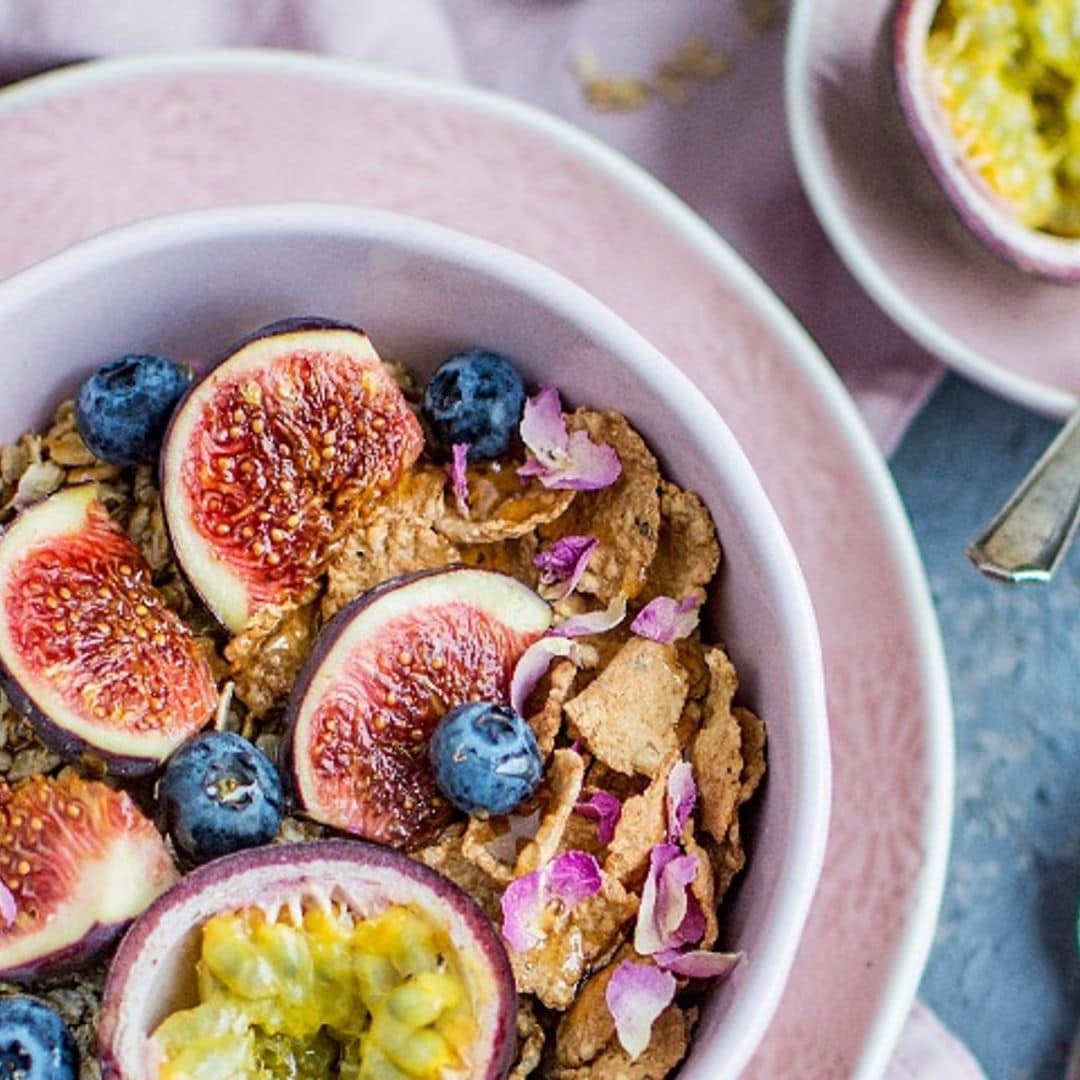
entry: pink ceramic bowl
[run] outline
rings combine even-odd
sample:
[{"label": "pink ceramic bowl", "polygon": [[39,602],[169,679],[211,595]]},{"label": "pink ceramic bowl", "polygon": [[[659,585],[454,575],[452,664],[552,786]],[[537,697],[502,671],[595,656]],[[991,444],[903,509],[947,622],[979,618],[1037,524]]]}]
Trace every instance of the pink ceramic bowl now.
[{"label": "pink ceramic bowl", "polygon": [[422,375],[452,351],[477,343],[514,355],[531,381],[556,384],[566,400],[622,410],[649,441],[670,476],[703,495],[716,521],[726,554],[709,619],[711,631],[728,645],[742,678],[742,697],[762,714],[769,728],[769,774],[750,828],[748,867],[724,911],[722,946],[743,949],[749,958],[714,994],[705,1011],[691,1055],[681,1075],[687,1080],[737,1076],[764,1032],[785,984],[818,878],[827,830],[830,787],[827,726],[818,634],[797,558],[749,464],[719,415],[685,375],[597,300],[556,273],[513,252],[416,220],[351,207],[293,205],[201,211],[130,226],[82,244],[0,284],[0,338],[4,343],[7,392],[0,397],[0,440],[45,422],[59,397],[70,395],[91,368],[126,351],[162,352],[198,367],[251,329],[291,314],[324,314],[363,325],[383,355],[404,360]]}]

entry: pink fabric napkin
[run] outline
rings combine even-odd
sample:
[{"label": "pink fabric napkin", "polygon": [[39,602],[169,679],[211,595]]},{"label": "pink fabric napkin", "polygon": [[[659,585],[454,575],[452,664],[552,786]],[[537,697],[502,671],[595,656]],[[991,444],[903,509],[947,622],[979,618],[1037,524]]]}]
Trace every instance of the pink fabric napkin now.
[{"label": "pink fabric napkin", "polygon": [[[814,335],[835,364],[884,450],[891,449],[939,376],[939,367],[879,314],[832,253],[799,187],[786,139],[782,99],[782,27],[754,28],[742,9],[767,4],[703,3],[696,0],[342,0],[85,0],[0,0],[0,83],[57,63],[98,55],[238,45],[289,47],[346,56],[445,79],[465,78],[539,104],[572,120],[636,159],[711,221],[766,279]],[[691,85],[689,99],[680,105],[656,99],[629,113],[599,113],[588,106],[570,64],[587,52],[604,74],[647,78],[690,37],[699,37],[730,58],[729,73],[715,81]],[[970,1054],[922,1004],[915,1004],[888,1070],[887,1080],[973,1080],[984,1075]]]}]

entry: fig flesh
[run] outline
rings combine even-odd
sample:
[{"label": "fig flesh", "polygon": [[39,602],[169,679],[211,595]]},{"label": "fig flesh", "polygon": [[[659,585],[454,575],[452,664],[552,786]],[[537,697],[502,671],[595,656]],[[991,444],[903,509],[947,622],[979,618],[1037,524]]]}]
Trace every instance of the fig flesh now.
[{"label": "fig flesh", "polygon": [[116,938],[122,929],[177,879],[176,871],[161,835],[127,795],[96,781],[85,781],[69,770],[56,779],[37,776],[12,787],[0,782],[0,871],[6,904],[0,904],[0,979],[25,980],[67,970],[91,958]]},{"label": "fig flesh", "polygon": [[551,611],[546,602],[516,579],[490,571],[456,568],[399,578],[357,599],[337,615],[323,632],[289,699],[287,749],[293,786],[306,813],[314,819],[347,832],[384,843],[404,846],[428,837],[449,818],[451,810],[437,788],[429,759],[429,740],[440,719],[453,707],[473,700],[507,704],[512,673],[521,654],[550,627]]},{"label": "fig flesh", "polygon": [[151,772],[182,742],[209,721],[217,700],[216,685],[194,635],[168,607],[151,583],[151,571],[132,541],[109,517],[91,485],[68,488],[25,510],[0,538],[0,656],[6,693],[46,743],[68,759],[90,755],[118,776]]},{"label": "fig flesh", "polygon": [[[302,1040],[309,1050],[314,1028],[321,1058],[350,1051],[355,1066],[371,1055],[391,1059],[386,1075],[437,1076],[497,1080],[508,1073],[514,1050],[517,1005],[513,975],[498,932],[470,898],[445,877],[390,849],[357,841],[320,841],[254,849],[221,858],[187,875],[137,919],[116,953],[104,992],[99,1030],[101,1064],[105,1080],[151,1080],[180,1056],[192,1075],[249,1075],[251,1059],[267,1042],[267,1014],[289,1029],[284,1048],[278,1033],[275,1050],[286,1053]],[[382,972],[387,1001],[400,989],[428,1019],[442,1008],[426,994],[435,971],[457,983],[457,1017],[438,1028],[456,1058],[454,1066],[432,1071],[406,1069],[398,1056],[428,1049],[432,1028],[424,1025],[400,1046],[402,1028],[363,992],[368,971]],[[420,943],[403,950],[386,923],[418,925],[437,950]],[[239,1056],[239,1073],[220,1072],[224,1056]],[[214,1028],[220,1017],[228,1018],[228,1039]],[[358,1027],[355,1036],[341,1031],[352,1023]],[[273,947],[288,940],[288,951]]]},{"label": "fig flesh", "polygon": [[1056,0],[1033,6],[1018,0],[1001,0],[974,6],[954,0],[897,0],[891,16],[891,75],[902,114],[927,166],[959,218],[993,253],[1026,272],[1062,282],[1080,281],[1080,128],[1071,87],[1080,65],[1067,23],[1068,4]]},{"label": "fig flesh", "polygon": [[401,391],[362,331],[326,320],[300,319],[270,325],[242,342],[187,394],[177,409],[165,439],[161,462],[164,512],[179,563],[208,606],[229,630],[238,634],[261,607],[298,600],[321,573],[340,537],[371,502],[393,487],[421,452],[424,436]]}]

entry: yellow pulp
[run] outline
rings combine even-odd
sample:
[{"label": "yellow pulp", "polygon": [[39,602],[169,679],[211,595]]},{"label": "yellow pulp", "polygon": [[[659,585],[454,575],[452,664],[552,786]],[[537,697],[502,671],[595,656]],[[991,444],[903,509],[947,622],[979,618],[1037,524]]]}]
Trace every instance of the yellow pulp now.
[{"label": "yellow pulp", "polygon": [[160,1080],[376,1080],[436,1079],[463,1068],[464,1055],[477,1032],[463,975],[450,940],[428,918],[400,905],[371,918],[355,919],[344,909],[306,911],[298,927],[286,911],[271,922],[259,908],[217,915],[203,924],[201,953],[197,968],[199,1005],[170,1015],[155,1031]]},{"label": "yellow pulp", "polygon": [[953,133],[971,166],[1027,227],[1069,237],[1080,237],[1080,0],[943,0],[934,18],[927,53],[940,101],[950,119]]}]

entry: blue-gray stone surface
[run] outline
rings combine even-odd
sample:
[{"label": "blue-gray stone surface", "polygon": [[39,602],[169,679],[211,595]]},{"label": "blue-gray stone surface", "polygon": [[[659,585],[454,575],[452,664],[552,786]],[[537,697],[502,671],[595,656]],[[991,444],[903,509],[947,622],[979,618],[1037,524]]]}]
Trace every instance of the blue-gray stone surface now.
[{"label": "blue-gray stone surface", "polygon": [[966,560],[964,546],[986,523],[1052,438],[1057,426],[990,395],[955,376],[945,380],[910,429],[891,464],[922,551],[944,636],[956,713],[957,782],[953,845],[941,921],[920,994],[973,1051],[992,1080],[1060,1080],[1070,1041],[1080,1023],[1080,964],[1077,959],[1077,909],[1080,904],[1080,545],[1076,546],[1050,587],[1001,585],[982,578]]}]

